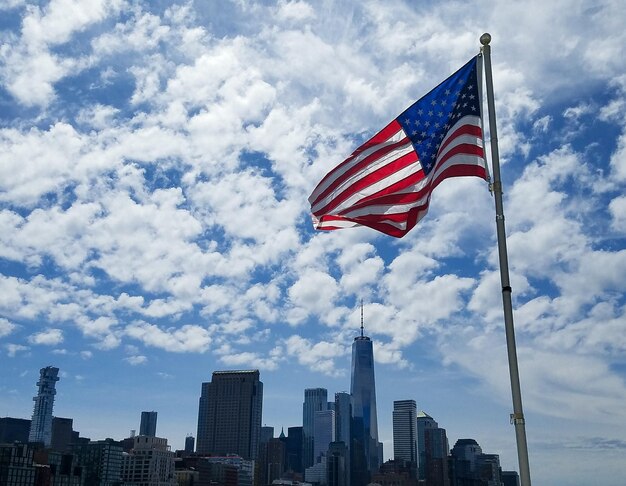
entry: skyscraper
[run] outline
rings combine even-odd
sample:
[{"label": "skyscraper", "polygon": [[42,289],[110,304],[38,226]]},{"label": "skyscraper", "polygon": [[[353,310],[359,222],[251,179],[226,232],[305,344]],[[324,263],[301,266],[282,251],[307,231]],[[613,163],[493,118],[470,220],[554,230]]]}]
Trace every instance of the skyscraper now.
[{"label": "skyscraper", "polygon": [[316,411],[314,415],[314,461],[319,463],[319,457],[327,455],[329,444],[335,441],[335,414],[334,410],[323,410],[321,411]]},{"label": "skyscraper", "polygon": [[55,383],[59,380],[58,376],[59,368],[49,366],[44,368],[40,369],[40,378],[37,384],[39,388],[37,396],[33,398],[34,403],[34,408],[28,442],[41,442],[46,446],[50,446],[52,435],[52,418],[54,399],[55,394],[56,396]]},{"label": "skyscraper", "polygon": [[449,463],[448,459],[449,449],[446,430],[438,427],[434,428],[428,428],[424,430],[425,452],[425,463],[420,465],[425,471],[425,476],[426,484],[433,486],[450,486],[449,469]]},{"label": "skyscraper", "polygon": [[298,426],[296,427],[289,427],[286,443],[287,465],[287,469],[299,473],[303,473],[304,470],[302,466],[303,442],[303,427]]},{"label": "skyscraper", "polygon": [[262,415],[263,384],[259,379],[259,370],[245,371],[213,371],[211,382],[203,383],[199,406],[197,440],[196,451],[201,454],[210,454],[217,455],[236,454],[247,460],[255,460],[258,453]]},{"label": "skyscraper", "polygon": [[184,449],[185,453],[190,454],[194,452],[195,446],[195,439],[192,435],[187,435],[185,439],[185,445]]},{"label": "skyscraper", "polygon": [[372,340],[363,334],[363,309],[361,305],[361,335],[354,338],[352,349],[351,384],[352,413],[351,466],[351,481],[353,486],[363,486],[367,484],[372,473],[377,471],[382,460],[382,445],[378,440],[377,415],[373,351]]},{"label": "skyscraper", "polygon": [[156,411],[142,411],[141,414],[140,430],[139,435],[151,437],[156,437],[157,413]]},{"label": "skyscraper", "polygon": [[303,455],[302,460],[304,469],[311,467],[314,463],[314,418],[315,412],[327,409],[327,390],[324,388],[313,388],[309,389],[305,389],[305,397],[303,405]]},{"label": "skyscraper", "polygon": [[351,398],[350,394],[346,392],[337,392],[335,395],[335,416],[336,442],[343,442],[345,445],[345,453],[343,458],[346,476],[345,481],[347,486],[351,484],[350,477],[350,453],[351,431],[351,419],[352,415]]},{"label": "skyscraper", "polygon": [[51,444],[51,448],[57,451],[68,451],[72,443],[73,429],[73,418],[67,418],[53,417],[52,421]]},{"label": "skyscraper", "polygon": [[417,425],[416,418],[417,409],[415,400],[401,400],[393,402],[394,407],[392,416],[393,418],[393,437],[394,459],[407,462],[409,467],[417,474],[417,433],[416,429]]},{"label": "skyscraper", "polygon": [[420,480],[426,480],[426,478],[428,467],[429,459],[432,455],[432,451],[427,449],[426,432],[429,430],[433,430],[438,429],[438,423],[430,416],[421,410],[417,415],[416,421],[417,423],[418,460],[418,472]]}]

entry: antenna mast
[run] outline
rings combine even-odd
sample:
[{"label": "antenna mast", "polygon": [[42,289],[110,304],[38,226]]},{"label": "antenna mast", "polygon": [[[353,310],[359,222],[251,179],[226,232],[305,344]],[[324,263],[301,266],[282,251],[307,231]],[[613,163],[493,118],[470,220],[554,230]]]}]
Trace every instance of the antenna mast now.
[{"label": "antenna mast", "polygon": [[362,298],[360,302],[361,312],[361,337],[364,337],[364,329],[363,310],[363,300]]}]

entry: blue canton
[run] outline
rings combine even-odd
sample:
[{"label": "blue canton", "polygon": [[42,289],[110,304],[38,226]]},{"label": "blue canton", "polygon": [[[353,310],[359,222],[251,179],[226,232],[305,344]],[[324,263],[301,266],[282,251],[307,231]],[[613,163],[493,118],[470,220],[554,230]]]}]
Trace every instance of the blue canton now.
[{"label": "blue canton", "polygon": [[426,175],[434,168],[440,146],[447,133],[458,120],[467,115],[480,115],[480,101],[477,83],[477,59],[475,56],[470,62],[403,112],[397,119],[412,143]]}]

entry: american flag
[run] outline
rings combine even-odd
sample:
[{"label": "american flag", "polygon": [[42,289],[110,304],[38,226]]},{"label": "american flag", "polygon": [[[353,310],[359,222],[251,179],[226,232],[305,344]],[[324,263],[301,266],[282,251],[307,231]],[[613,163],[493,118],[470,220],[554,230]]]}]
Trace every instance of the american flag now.
[{"label": "american flag", "polygon": [[373,137],[358,148],[344,161],[328,173],[320,182],[309,197],[314,226],[320,230],[332,230],[361,225],[367,226],[395,237],[402,237],[416,225],[427,213],[431,194],[435,187],[448,177],[473,176],[489,179],[484,154],[477,56],[415,103]]}]

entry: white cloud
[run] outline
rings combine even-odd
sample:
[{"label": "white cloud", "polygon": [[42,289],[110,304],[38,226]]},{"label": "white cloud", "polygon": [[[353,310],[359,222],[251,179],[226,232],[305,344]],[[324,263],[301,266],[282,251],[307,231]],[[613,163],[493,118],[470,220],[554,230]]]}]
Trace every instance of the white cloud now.
[{"label": "white cloud", "polygon": [[621,196],[617,197],[610,202],[609,207],[612,219],[611,224],[614,229],[622,233],[626,233],[626,196]]},{"label": "white cloud", "polygon": [[257,368],[261,370],[275,370],[279,367],[277,361],[274,357],[264,358],[257,353],[249,352],[242,352],[240,353],[226,354],[219,357],[221,362],[230,367],[234,366],[239,367],[243,366],[251,368]]},{"label": "white cloud", "polygon": [[137,355],[133,356],[129,356],[123,360],[133,366],[135,366],[147,363],[148,359],[146,356],[142,355]]},{"label": "white cloud", "polygon": [[[290,301],[295,307],[303,312],[303,316],[312,314],[315,315],[323,316],[326,311],[334,308],[334,302],[338,297],[338,287],[336,281],[329,275],[325,273],[316,271],[307,271],[301,275],[299,279],[291,286],[288,292]],[[297,319],[291,322],[297,323]]]},{"label": "white cloud", "polygon": [[63,342],[63,331],[60,329],[45,329],[47,330],[32,334],[28,337],[28,341],[30,344],[50,346],[55,346]]},{"label": "white cloud", "polygon": [[0,338],[4,337],[10,334],[15,330],[17,326],[7,319],[4,318],[0,318]]},{"label": "white cloud", "polygon": [[292,1],[282,0],[278,2],[278,9],[276,16],[279,20],[294,21],[300,21],[315,18],[315,12],[312,6],[308,3],[304,1]]},{"label": "white cloud", "polygon": [[173,328],[164,330],[155,325],[150,324],[143,322],[138,322],[126,326],[124,333],[131,338],[136,339],[144,343],[145,345],[163,349],[172,352],[193,352],[202,353],[208,350],[212,341],[211,334],[207,329],[197,325],[184,325],[179,328]]},{"label": "white cloud", "polygon": [[30,348],[26,346],[12,343],[9,343],[4,346],[7,350],[7,353],[9,357],[14,357],[20,352],[25,352],[29,350]]},{"label": "white cloud", "polygon": [[336,368],[336,364],[335,359],[344,356],[347,352],[347,347],[337,342],[333,342],[323,341],[313,342],[297,335],[292,335],[284,340],[283,346],[288,356],[295,358],[299,364],[309,367],[312,371],[317,371],[330,376],[341,376],[345,375],[345,370]]}]

